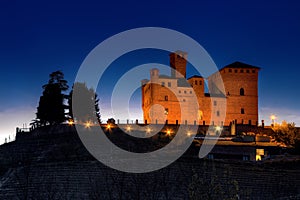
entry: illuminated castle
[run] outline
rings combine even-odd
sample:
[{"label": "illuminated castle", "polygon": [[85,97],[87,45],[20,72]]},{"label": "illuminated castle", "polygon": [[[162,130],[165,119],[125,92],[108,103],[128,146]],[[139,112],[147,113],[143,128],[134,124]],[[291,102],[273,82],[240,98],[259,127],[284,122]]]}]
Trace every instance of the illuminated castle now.
[{"label": "illuminated castle", "polygon": [[[186,80],[186,75],[187,53],[179,51],[170,54],[170,58],[171,76],[160,75],[159,70],[155,68],[150,71],[150,80],[146,79],[142,80],[142,106],[145,123],[172,124],[189,124],[210,125],[228,125],[232,122],[240,124],[246,124],[257,125],[258,121],[258,73],[261,68],[238,62],[233,63],[224,67],[217,72],[206,78],[196,75],[191,77]],[[205,93],[205,81],[207,81],[210,93]],[[198,107],[193,106],[191,101],[198,101]],[[181,107],[184,107],[185,112],[181,113]],[[221,108],[225,106],[226,110]],[[220,84],[222,80],[224,84]]]}]

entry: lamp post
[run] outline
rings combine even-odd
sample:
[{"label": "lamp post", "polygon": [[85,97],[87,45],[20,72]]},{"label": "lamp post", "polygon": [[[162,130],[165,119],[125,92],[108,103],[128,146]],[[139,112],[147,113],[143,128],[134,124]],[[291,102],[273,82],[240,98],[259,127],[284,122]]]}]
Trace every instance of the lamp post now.
[{"label": "lamp post", "polygon": [[272,125],[274,128],[275,124],[275,121],[276,117],[273,113],[270,117],[272,121]]}]

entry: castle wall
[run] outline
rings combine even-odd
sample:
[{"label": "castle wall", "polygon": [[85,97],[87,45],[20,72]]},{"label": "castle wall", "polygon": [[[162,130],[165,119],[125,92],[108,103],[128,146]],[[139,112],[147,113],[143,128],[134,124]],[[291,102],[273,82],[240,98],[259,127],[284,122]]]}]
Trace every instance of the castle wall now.
[{"label": "castle wall", "polygon": [[[179,79],[185,76],[186,68],[186,54],[175,55],[176,53],[170,54],[171,76],[160,76],[158,68],[150,71],[150,82],[143,81],[142,94],[142,104],[144,115],[144,120],[147,120],[147,123],[156,123],[163,124],[167,122],[171,124],[179,123],[184,124],[192,124],[196,123],[202,125],[223,125],[228,126],[233,120],[240,124],[250,124],[255,125],[258,121],[258,74],[259,68],[241,63],[234,63],[225,67],[218,72],[213,74],[207,78],[210,95],[205,94],[204,84],[204,78],[200,76],[193,76],[187,80],[189,84],[182,86],[179,85]],[[176,69],[181,74],[176,74]],[[192,102],[198,102],[197,106]],[[182,114],[181,109],[185,111]]]},{"label": "castle wall", "polygon": [[[228,125],[231,121],[235,120],[239,123],[255,125],[258,121],[258,68],[247,68],[243,67],[239,68],[231,68],[229,66],[219,71],[221,72],[218,74],[220,75],[214,74],[209,78],[209,82],[218,79],[221,77],[224,84],[226,97],[227,101],[226,112],[226,119],[225,124]],[[215,81],[219,84],[221,82]],[[217,85],[218,88],[222,86]]]}]

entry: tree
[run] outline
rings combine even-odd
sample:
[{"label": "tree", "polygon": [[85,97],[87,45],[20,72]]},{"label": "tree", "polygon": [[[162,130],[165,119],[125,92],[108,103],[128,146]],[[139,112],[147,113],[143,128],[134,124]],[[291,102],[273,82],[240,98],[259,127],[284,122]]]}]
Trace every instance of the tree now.
[{"label": "tree", "polygon": [[295,126],[295,123],[287,123],[286,121],[282,121],[282,123],[280,124],[275,124],[275,126],[273,128],[275,135],[274,134],[276,141],[284,143],[285,145],[295,147],[300,140],[300,136],[299,132]]},{"label": "tree", "polygon": [[48,83],[43,86],[44,91],[43,92],[42,96],[40,98],[39,105],[37,108],[36,118],[39,122],[40,123],[44,125],[48,124],[52,125],[53,124],[58,124],[63,122],[67,119],[66,115],[65,110],[67,107],[64,103],[66,99],[66,95],[62,93],[68,89],[67,81],[64,78],[64,74],[60,71],[56,71],[52,73],[51,72],[50,77]]},{"label": "tree", "polygon": [[[95,92],[93,88],[88,88],[85,83],[77,82],[73,85],[71,92],[70,92],[68,101],[69,107],[69,115],[70,119],[74,119],[73,112],[72,100],[74,92],[75,89],[76,91],[76,96],[80,99],[84,100],[85,103],[87,99],[88,104],[84,103],[80,104],[80,109],[77,110],[76,115],[76,120],[80,122],[84,122],[89,121],[95,124],[94,117],[96,117],[98,123],[101,123],[100,115],[99,102],[98,96]],[[88,106],[90,105],[94,105],[92,107]]]}]

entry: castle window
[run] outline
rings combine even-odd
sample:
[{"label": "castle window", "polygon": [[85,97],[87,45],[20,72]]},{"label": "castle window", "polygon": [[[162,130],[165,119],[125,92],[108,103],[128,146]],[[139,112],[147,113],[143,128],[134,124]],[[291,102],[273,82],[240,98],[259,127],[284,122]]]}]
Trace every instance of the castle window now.
[{"label": "castle window", "polygon": [[250,73],[250,70],[246,70],[247,73]]},{"label": "castle window", "polygon": [[197,79],[196,81],[195,79],[195,85],[199,84],[198,83]]},{"label": "castle window", "polygon": [[220,111],[217,111],[217,115],[219,118],[220,114]]},{"label": "castle window", "polygon": [[242,69],[239,71],[242,73],[245,71]]},{"label": "castle window", "polygon": [[243,96],[245,95],[244,89],[242,88],[240,88],[240,95]]},{"label": "castle window", "polygon": [[202,85],[202,81],[200,79],[199,84],[200,85]]},{"label": "castle window", "polygon": [[237,73],[239,71],[237,69],[233,72]]},{"label": "castle window", "polygon": [[171,87],[171,82],[168,82],[168,87]]},{"label": "castle window", "polygon": [[229,69],[229,72],[232,72],[232,69]]},{"label": "castle window", "polygon": [[183,103],[184,102],[187,100],[183,99]]},{"label": "castle window", "polygon": [[181,90],[179,90],[179,93],[181,93]]},{"label": "castle window", "polygon": [[165,101],[168,101],[168,96],[166,95],[165,97]]},{"label": "castle window", "polygon": [[203,118],[203,112],[200,110],[198,110],[198,115],[200,120],[204,119]]},{"label": "castle window", "polygon": [[214,106],[218,105],[217,104],[217,101],[214,101]]},{"label": "castle window", "polygon": [[244,108],[241,108],[241,114],[245,114]]},{"label": "castle window", "polygon": [[257,71],[253,70],[252,69],[252,73],[255,73]]},{"label": "castle window", "polygon": [[190,94],[192,94],[192,91],[190,91]]},{"label": "castle window", "polygon": [[163,82],[160,84],[164,87],[165,86],[165,82]]},{"label": "castle window", "polygon": [[168,108],[165,108],[164,114],[167,115],[169,114],[169,112]]},{"label": "castle window", "polygon": [[183,92],[186,94],[186,91]]}]

